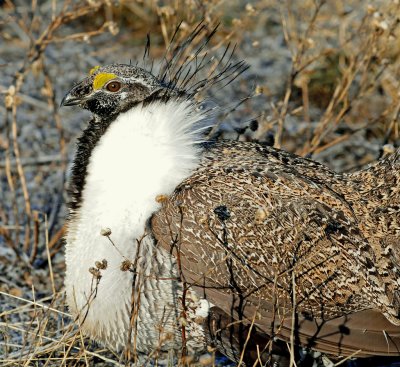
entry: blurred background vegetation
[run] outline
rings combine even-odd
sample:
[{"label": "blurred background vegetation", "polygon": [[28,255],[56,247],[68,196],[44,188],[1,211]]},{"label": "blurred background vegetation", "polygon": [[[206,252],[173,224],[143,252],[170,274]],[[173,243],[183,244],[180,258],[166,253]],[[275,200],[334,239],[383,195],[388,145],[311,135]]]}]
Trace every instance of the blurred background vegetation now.
[{"label": "blurred background vegetation", "polygon": [[399,134],[400,97],[399,90],[400,20],[399,1],[313,0],[294,1],[266,0],[243,1],[237,0],[167,0],[163,1],[105,0],[2,0],[0,6],[0,151],[0,361],[6,365],[40,365],[119,364],[117,357],[88,343],[71,325],[63,303],[63,283],[64,265],[62,239],[66,215],[66,191],[70,164],[75,147],[74,141],[88,119],[88,114],[76,109],[59,110],[59,104],[64,94],[94,66],[115,63],[141,62],[148,33],[151,37],[150,53],[156,69],[163,59],[167,45],[179,23],[178,41],[183,40],[201,20],[210,31],[219,23],[218,33],[210,41],[209,54],[219,57],[228,43],[236,45],[235,59],[246,61],[251,67],[224,90],[211,90],[205,98],[223,109],[218,134],[223,138],[260,141],[321,161],[337,171],[353,171],[393,151],[400,141]]}]

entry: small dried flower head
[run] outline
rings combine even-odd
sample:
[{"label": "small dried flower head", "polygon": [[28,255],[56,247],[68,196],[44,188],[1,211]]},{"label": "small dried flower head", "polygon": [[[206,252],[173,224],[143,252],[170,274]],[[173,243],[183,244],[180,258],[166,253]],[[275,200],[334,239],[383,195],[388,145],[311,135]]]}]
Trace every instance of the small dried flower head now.
[{"label": "small dried flower head", "polygon": [[199,301],[199,297],[193,292],[190,292],[187,296],[188,299],[196,303]]},{"label": "small dried flower head", "polygon": [[157,195],[155,199],[156,202],[162,204],[163,204],[168,200],[168,196],[166,195],[164,195],[160,194],[162,195]]},{"label": "small dried flower head", "polygon": [[13,104],[15,92],[15,86],[11,85],[13,86],[10,86],[7,92],[5,99],[5,105],[7,109],[11,109],[11,108]]},{"label": "small dried flower head", "polygon": [[183,326],[187,326],[188,323],[186,318],[182,316],[179,318],[179,323]]},{"label": "small dried flower head", "polygon": [[396,150],[396,148],[391,144],[385,144],[382,148],[384,156],[394,153]]},{"label": "small dried flower head", "polygon": [[96,278],[99,279],[101,278],[101,274],[100,270],[94,267],[90,267],[92,268],[89,268],[89,272]]},{"label": "small dried flower head", "polygon": [[103,228],[102,230],[101,228],[100,234],[103,236],[110,236],[111,234],[112,233],[110,228]]},{"label": "small dried flower head", "polygon": [[252,4],[248,3],[249,4],[246,4],[245,8],[247,12],[249,15],[253,15],[255,12],[255,10]]},{"label": "small dried flower head", "polygon": [[118,25],[114,22],[112,21],[108,21],[110,22],[106,22],[105,26],[106,25],[110,33],[114,36],[118,34],[119,33],[119,29]]},{"label": "small dried flower head", "polygon": [[108,265],[107,261],[108,260],[104,259],[101,261],[97,261],[95,262],[95,266],[99,269],[106,269]]},{"label": "small dried flower head", "polygon": [[126,259],[127,260],[122,261],[120,268],[120,270],[125,272],[130,270],[132,264],[131,261],[130,261]]},{"label": "small dried flower head", "polygon": [[183,20],[180,24],[181,29],[184,30],[188,30],[190,28],[188,23],[184,21]]},{"label": "small dried flower head", "polygon": [[374,19],[372,23],[372,24],[374,27],[376,32],[381,32],[381,33],[388,30],[389,29],[389,25],[388,25],[387,21],[378,19]]},{"label": "small dried flower head", "polygon": [[232,21],[232,25],[235,27],[242,27],[243,25],[243,23],[241,19],[235,18]]},{"label": "small dried flower head", "polygon": [[310,38],[307,38],[305,41],[307,46],[310,48],[314,48],[315,47],[315,43],[314,39]]},{"label": "small dried flower head", "polygon": [[263,94],[264,92],[264,88],[262,86],[258,85],[257,85],[255,89],[255,94],[258,95]]}]

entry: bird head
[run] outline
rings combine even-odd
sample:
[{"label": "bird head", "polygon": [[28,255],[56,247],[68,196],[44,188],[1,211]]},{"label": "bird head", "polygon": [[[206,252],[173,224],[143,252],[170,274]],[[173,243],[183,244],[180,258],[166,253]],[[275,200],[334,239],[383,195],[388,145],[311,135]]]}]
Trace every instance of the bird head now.
[{"label": "bird head", "polygon": [[73,87],[65,96],[61,102],[61,106],[68,106],[77,105],[84,109],[89,110],[94,115],[102,119],[112,117],[120,113],[128,110],[139,103],[143,102],[157,95],[169,95],[174,94],[174,91],[165,86],[153,75],[140,67],[122,64],[113,64],[102,67],[97,66],[90,70],[89,76],[84,79]]}]

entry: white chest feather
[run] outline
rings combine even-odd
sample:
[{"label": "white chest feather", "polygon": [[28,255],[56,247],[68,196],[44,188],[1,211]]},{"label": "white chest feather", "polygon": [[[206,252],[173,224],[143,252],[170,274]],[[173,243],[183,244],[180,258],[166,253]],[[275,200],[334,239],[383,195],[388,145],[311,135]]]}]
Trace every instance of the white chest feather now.
[{"label": "white chest feather", "polygon": [[[146,107],[138,106],[121,115],[111,124],[94,149],[90,158],[80,209],[72,215],[67,236],[66,259],[67,264],[66,283],[67,297],[71,310],[75,315],[81,312],[82,327],[94,337],[117,348],[124,347],[129,324],[131,304],[132,272],[121,270],[121,265],[125,258],[134,261],[137,243],[144,233],[146,221],[160,206],[155,199],[157,195],[167,195],[197,167],[199,154],[196,145],[196,135],[192,126],[203,117],[191,112],[188,104],[173,102],[147,105]],[[146,238],[141,252],[144,287],[143,306],[139,315],[140,322],[136,336],[143,339],[143,343],[154,343],[146,333],[150,326],[154,328],[162,314],[174,300],[177,285],[170,281],[156,283],[151,275],[154,258],[165,265],[171,275],[174,271],[174,261],[165,253],[152,254],[150,239]],[[90,268],[95,267],[95,261],[107,260],[107,269],[100,269],[101,276],[97,285]],[[111,229],[110,239],[100,233],[105,228]],[[153,335],[156,343],[158,337]]]}]

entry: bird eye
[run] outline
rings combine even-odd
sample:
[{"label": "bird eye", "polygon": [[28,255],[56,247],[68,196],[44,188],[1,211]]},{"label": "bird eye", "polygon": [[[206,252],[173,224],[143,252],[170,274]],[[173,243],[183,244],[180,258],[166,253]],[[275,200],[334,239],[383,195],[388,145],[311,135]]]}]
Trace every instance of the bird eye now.
[{"label": "bird eye", "polygon": [[122,83],[115,81],[111,81],[113,82],[108,83],[106,87],[107,90],[111,92],[116,92],[120,90],[122,85],[120,84]]}]

